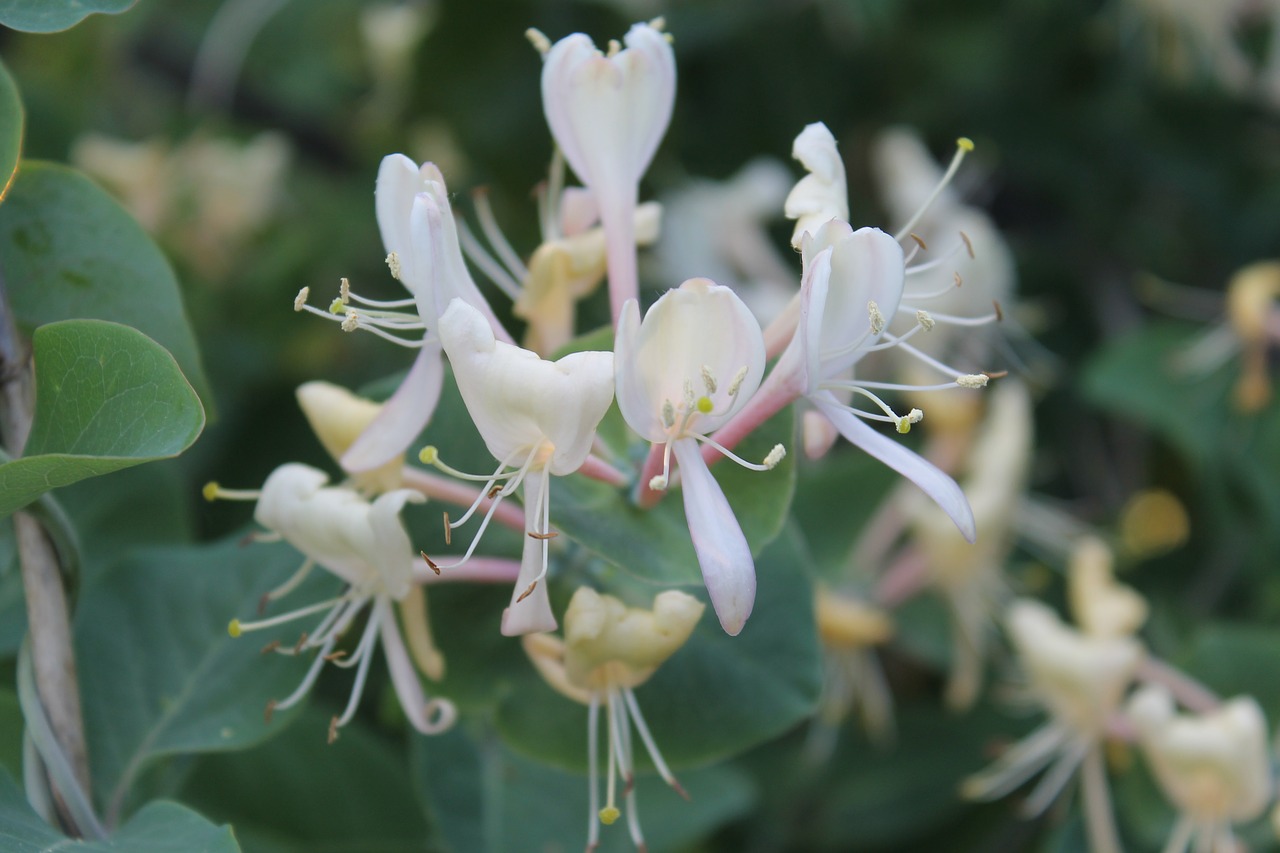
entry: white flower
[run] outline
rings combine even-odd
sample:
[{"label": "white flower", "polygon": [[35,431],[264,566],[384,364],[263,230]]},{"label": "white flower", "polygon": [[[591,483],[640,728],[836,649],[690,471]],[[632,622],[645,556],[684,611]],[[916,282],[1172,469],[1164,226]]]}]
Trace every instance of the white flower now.
[{"label": "white flower", "polygon": [[[686,517],[707,588],[721,624],[729,634],[738,634],[752,610],[755,592],[754,564],[748,543],[723,493],[699,452],[698,443],[733,416],[758,388],[764,369],[764,346],[759,326],[745,305],[732,291],[706,279],[691,279],[657,299],[641,321],[638,305],[633,299],[624,306],[617,330],[614,359],[619,407],[627,423],[646,440],[664,446],[663,471],[650,481],[650,488],[665,489],[670,479],[670,455],[674,451],[682,478]],[[780,446],[769,456],[775,465],[782,453]],[[756,465],[732,458],[753,469],[773,467]]]},{"label": "white flower", "polygon": [[590,38],[580,32],[557,41],[545,54],[542,78],[544,108],[550,130],[572,169],[595,196],[606,236],[611,298],[615,320],[625,300],[637,297],[634,221],[639,182],[664,135],[672,112],[675,90],[675,60],[668,37],[651,24],[635,24],[624,37],[626,48],[613,41],[607,55],[598,50]]},{"label": "white flower", "polygon": [[809,173],[797,183],[785,200],[784,211],[787,218],[797,220],[792,239],[793,248],[801,248],[805,233],[814,234],[819,227],[833,219],[849,221],[845,169],[833,136],[824,123],[816,122],[806,126],[793,143],[792,156],[801,162]]},{"label": "white flower", "polygon": [[[543,579],[548,571],[548,541],[555,536],[549,524],[549,478],[576,472],[588,458],[597,425],[613,400],[613,353],[579,351],[552,363],[529,351],[496,339],[485,317],[465,300],[455,299],[440,318],[440,336],[466,407],[489,450],[500,464],[484,493],[494,490],[494,497],[506,497],[523,483],[527,534],[519,579],[501,626],[504,634],[513,635],[554,629],[556,625]],[[469,558],[484,529],[483,525],[462,560]],[[468,520],[476,505],[450,526],[456,527]],[[495,501],[485,518],[486,525],[499,501]],[[426,460],[439,464],[432,451]],[[492,489],[497,481],[506,481],[500,489]]]},{"label": "white flower", "polygon": [[[306,305],[307,289],[300,293],[294,308],[342,322],[344,330],[364,329],[397,344],[419,350],[407,376],[376,418],[340,459],[345,470],[359,472],[380,467],[403,452],[427,424],[436,406],[444,377],[438,326],[440,314],[455,297],[465,300],[484,316],[497,338],[510,340],[470,276],[463,258],[443,176],[431,162],[418,166],[402,154],[385,156],[379,169],[375,193],[377,218],[392,275],[408,289],[412,298],[388,301],[369,300],[352,292],[344,279],[340,295],[326,312]],[[402,309],[414,306],[416,313],[406,313]]]},{"label": "white flower", "polygon": [[[589,803],[588,851],[594,850],[599,840],[599,823],[612,824],[621,814],[616,805],[616,778],[623,779],[629,831],[638,849],[645,850],[636,807],[631,730],[633,724],[661,777],[684,797],[689,798],[666,765],[641,713],[632,689],[646,682],[658,668],[687,642],[702,615],[705,606],[687,593],[671,590],[656,595],[652,609],[630,608],[617,599],[583,586],[576,591],[565,613],[564,641],[549,634],[531,634],[522,638],[527,655],[547,682],[561,694],[588,706]],[[598,777],[598,717],[602,704],[606,712],[608,736],[607,753],[608,768],[606,806],[599,808]]]},{"label": "white flower", "polygon": [[1036,600],[1018,599],[1009,606],[1005,623],[1029,683],[1031,695],[1049,714],[1049,721],[1009,749],[991,767],[965,780],[961,791],[973,799],[998,799],[1043,769],[1044,775],[1026,800],[1023,809],[1029,817],[1040,813],[1050,805],[1079,768],[1087,827],[1094,851],[1118,851],[1110,805],[1101,746],[1108,722],[1118,709],[1144,655],[1142,645],[1131,636],[1107,637],[1085,635],[1065,625],[1051,609]]},{"label": "white flower", "polygon": [[[362,611],[369,610],[366,626],[354,652],[334,665],[357,668],[353,690],[344,712],[331,721],[329,740],[354,716],[380,636],[397,695],[411,724],[425,734],[438,733],[452,724],[456,711],[448,700],[426,700],[397,623],[392,603],[403,601],[416,589],[413,585],[414,553],[398,514],[405,503],[423,500],[419,492],[406,489],[389,492],[370,502],[351,489],[326,486],[328,475],[303,464],[291,463],[280,466],[269,476],[260,493],[225,492],[212,485],[206,488],[207,497],[257,498],[254,519],[271,533],[278,535],[306,556],[306,562],[294,576],[264,597],[264,604],[293,590],[316,564],[345,580],[348,588],[335,599],[255,622],[231,621],[228,631],[236,638],[244,632],[274,626],[323,611],[325,618],[292,649],[271,645],[277,651],[289,655],[316,649],[316,657],[302,683],[289,697],[269,705],[268,711],[285,709],[302,700],[331,656],[336,642]],[[435,652],[433,647],[424,650],[428,659]]]},{"label": "white flower", "polygon": [[1099,539],[1089,536],[1078,542],[1072,552],[1068,577],[1068,595],[1072,614],[1075,620],[1087,634],[1102,637],[1119,637],[1133,635],[1146,620],[1148,609],[1145,599],[1135,590],[1115,580],[1113,572],[1113,556],[1110,549]]},{"label": "white flower", "polygon": [[1246,695],[1229,700],[1216,709],[1197,715],[1176,714],[1171,696],[1166,688],[1150,685],[1135,693],[1127,708],[1138,732],[1139,741],[1160,787],[1181,814],[1165,849],[1166,853],[1184,853],[1194,840],[1196,850],[1208,853],[1231,853],[1238,849],[1231,824],[1251,821],[1261,816],[1273,798],[1273,787],[1265,719],[1257,701]]}]

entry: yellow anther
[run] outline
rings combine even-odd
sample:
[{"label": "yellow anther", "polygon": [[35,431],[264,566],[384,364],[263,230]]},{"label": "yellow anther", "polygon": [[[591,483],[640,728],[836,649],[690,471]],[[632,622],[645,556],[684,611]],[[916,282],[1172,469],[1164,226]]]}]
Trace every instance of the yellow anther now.
[{"label": "yellow anther", "polygon": [[664,16],[659,16],[650,20],[648,24],[651,28],[660,32],[664,31],[667,23]]},{"label": "yellow anther", "polygon": [[611,39],[608,43],[608,50],[607,55],[610,59],[616,56],[622,51],[622,46],[620,42],[615,39]]},{"label": "yellow anther", "polygon": [[309,296],[309,287],[302,287],[296,296],[293,304],[295,311],[302,311],[308,300]]},{"label": "yellow anther", "polygon": [[422,464],[431,465],[435,465],[439,458],[438,448],[431,445],[423,447],[418,456]]},{"label": "yellow anther", "polygon": [[242,633],[241,624],[238,619],[232,619],[227,626],[228,633],[232,638],[236,638],[240,637]]},{"label": "yellow anther", "polygon": [[699,412],[703,414],[708,414],[712,412],[714,408],[714,402],[707,396],[702,396],[697,399],[696,403],[696,407]]},{"label": "yellow anther", "polygon": [[218,498],[220,487],[216,481],[210,481],[202,488],[202,494],[205,500],[209,502],[212,502]]},{"label": "yellow anther", "polygon": [[602,823],[606,825],[612,825],[620,816],[622,812],[614,806],[606,806],[599,811],[599,818]]},{"label": "yellow anther", "polygon": [[896,426],[898,434],[906,434],[910,432],[911,428],[910,420],[906,417],[900,417]]},{"label": "yellow anther", "polygon": [[546,35],[536,28],[530,27],[525,32],[525,37],[536,50],[541,54],[545,56],[551,48],[552,44],[550,40]]},{"label": "yellow anther", "polygon": [[346,310],[346,305],[340,297],[333,299],[328,308],[329,313],[336,315],[343,314]]},{"label": "yellow anther", "polygon": [[772,448],[763,461],[763,465],[768,469],[772,469],[786,457],[786,450],[784,446],[779,443]]},{"label": "yellow anther", "polygon": [[971,139],[967,137],[961,137],[956,140],[957,147],[966,152],[972,152],[975,146]]}]

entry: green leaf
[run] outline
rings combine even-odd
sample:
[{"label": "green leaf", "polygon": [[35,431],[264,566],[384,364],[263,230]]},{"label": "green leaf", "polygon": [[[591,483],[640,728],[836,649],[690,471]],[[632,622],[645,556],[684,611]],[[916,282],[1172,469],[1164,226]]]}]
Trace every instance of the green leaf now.
[{"label": "green leaf", "polygon": [[46,824],[31,810],[21,790],[6,771],[0,768],[0,847],[8,853],[47,853],[54,850],[75,853],[170,853],[181,850],[187,853],[239,853],[240,848],[230,827],[213,825],[189,809],[172,802],[155,802],[148,804],[107,841],[73,841]]},{"label": "green leaf", "polygon": [[21,773],[22,764],[23,738],[24,725],[18,697],[14,691],[7,688],[0,688],[0,769],[6,769],[15,774]]},{"label": "green leaf", "polygon": [[[475,737],[457,728],[439,737],[415,737],[411,761],[422,787],[423,799],[449,850],[471,853],[525,850],[580,850],[586,845],[588,810],[588,777],[541,765],[506,749],[495,737]],[[753,787],[740,772],[724,767],[689,772],[680,777],[692,800],[686,802],[654,775],[641,775],[636,782],[637,813],[650,851],[684,850],[722,824],[743,814],[755,799]],[[634,850],[624,820],[600,830],[600,853]]]},{"label": "green leaf", "polygon": [[1225,699],[1245,693],[1255,697],[1270,720],[1280,719],[1280,683],[1268,674],[1280,671],[1280,631],[1273,627],[1221,623],[1206,625],[1197,631],[1182,667],[1189,675],[1199,679]]},{"label": "green leaf", "polygon": [[375,736],[356,720],[342,729],[341,737],[331,745],[324,743],[330,717],[342,709],[312,708],[299,713],[298,721],[279,737],[252,750],[202,757],[182,789],[182,800],[219,820],[233,824],[246,846],[255,851],[312,851],[320,849],[360,851],[421,850],[429,827],[415,799],[402,744]]},{"label": "green leaf", "polygon": [[[301,555],[285,544],[245,544],[237,536],[207,547],[155,549],[119,563],[85,588],[74,629],[95,793],[109,820],[125,808],[139,775],[161,755],[241,749],[282,731],[287,714],[277,713],[269,725],[262,714],[268,701],[288,694],[302,678],[310,660],[259,653],[264,643],[275,638],[291,642],[298,636],[298,623],[234,640],[227,633],[230,619],[252,617],[262,596],[301,564]],[[330,577],[313,578],[288,599],[296,607],[332,596],[334,583]]]},{"label": "green leaf", "polygon": [[25,330],[64,319],[89,318],[114,321],[134,327],[170,351],[203,401],[211,400],[194,336],[183,309],[178,283],[166,259],[145,232],[115,200],[87,178],[67,166],[23,160],[14,184],[0,209],[0,262],[14,315]]},{"label": "green leaf", "polygon": [[119,14],[131,8],[138,0],[0,0],[0,23],[13,29],[29,32],[48,33],[68,29],[89,15],[96,13]]},{"label": "green leaf", "polygon": [[135,328],[94,320],[57,322],[38,329],[34,338],[36,393],[36,410],[24,457],[0,464],[0,515],[25,506],[47,490],[156,459],[175,456],[190,446],[205,426],[203,407],[170,354]]},{"label": "green leaf", "polygon": [[[810,563],[797,534],[789,529],[762,552],[757,560],[758,591],[755,609],[739,637],[726,636],[709,607],[688,643],[660,668],[650,681],[636,689],[636,697],[662,754],[672,766],[688,767],[727,757],[778,735],[812,714],[821,690],[821,657],[814,628]],[[518,751],[558,766],[579,770],[586,767],[586,709],[553,692],[529,667],[523,680],[514,682],[497,708],[496,724],[502,736]]]},{"label": "green leaf", "polygon": [[4,199],[15,177],[21,152],[25,119],[23,106],[17,86],[4,64],[0,62],[0,202]]},{"label": "green leaf", "polygon": [[[682,496],[676,488],[651,510],[639,509],[620,489],[581,477],[558,479],[551,488],[553,525],[594,553],[636,577],[658,584],[702,585],[701,576],[685,518]],[[750,471],[723,458],[712,468],[755,555],[782,531],[795,488],[796,475],[794,453],[790,453],[772,471]],[[789,406],[760,427],[734,450],[745,459],[762,460],[774,445],[781,443],[790,451],[795,451],[793,411]],[[617,413],[615,406],[606,421]]]}]

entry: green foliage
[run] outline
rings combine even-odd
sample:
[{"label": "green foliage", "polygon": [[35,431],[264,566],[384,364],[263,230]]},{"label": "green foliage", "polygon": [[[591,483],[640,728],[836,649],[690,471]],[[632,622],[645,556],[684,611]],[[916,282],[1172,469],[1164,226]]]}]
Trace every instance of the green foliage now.
[{"label": "green foliage", "polygon": [[177,850],[193,853],[239,853],[240,848],[230,827],[213,825],[189,809],[172,802],[151,802],[106,841],[75,841],[65,838],[42,821],[30,808],[21,790],[5,770],[0,767],[0,846],[9,853],[40,853],[54,849],[71,853],[172,853]]},{"label": "green foliage", "polygon": [[96,13],[119,14],[131,8],[138,0],[0,0],[0,24],[18,30],[36,33],[48,33],[68,29],[89,15]]},{"label": "green foliage", "polygon": [[22,145],[24,118],[22,102],[15,82],[4,64],[0,62],[0,201],[4,198],[17,170]]},{"label": "green foliage", "polygon": [[193,333],[183,310],[178,284],[168,263],[139,225],[106,193],[81,174],[61,165],[24,160],[0,211],[0,263],[13,312],[24,332],[63,319],[100,319],[133,326],[169,351],[202,400],[211,400]]},{"label": "green foliage", "polygon": [[41,326],[33,339],[36,368],[36,412],[23,457],[0,464],[0,515],[21,508],[47,490],[156,459],[175,456],[191,445],[204,427],[205,417],[201,403],[170,354],[142,333],[126,326],[94,320],[71,320]]}]

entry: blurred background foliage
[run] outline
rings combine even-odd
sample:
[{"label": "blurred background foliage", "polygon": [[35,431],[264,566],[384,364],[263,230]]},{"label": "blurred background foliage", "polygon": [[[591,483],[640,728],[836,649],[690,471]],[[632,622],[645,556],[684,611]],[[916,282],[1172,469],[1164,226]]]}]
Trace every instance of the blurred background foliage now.
[{"label": "blurred background foliage", "polygon": [[[121,584],[122,558],[154,572],[156,557],[130,557],[140,544],[206,542],[235,533],[248,520],[244,505],[199,502],[200,483],[256,484],[287,459],[332,468],[294,403],[293,387],[316,377],[355,387],[408,366],[401,351],[292,313],[293,296],[306,285],[325,300],[344,275],[370,296],[393,295],[373,214],[372,182],[382,155],[395,151],[439,163],[464,212],[470,187],[488,186],[498,219],[522,253],[538,242],[531,189],[544,178],[552,147],[540,106],[538,57],[521,35],[531,25],[555,38],[579,29],[601,39],[621,35],[631,21],[664,14],[675,39],[679,78],[675,117],[641,194],[657,198],[693,177],[726,178],[761,154],[787,162],[793,137],[809,121],[828,123],[848,164],[854,224],[885,222],[869,168],[870,143],[884,127],[913,125],[941,158],[960,134],[978,143],[959,180],[970,201],[990,212],[1016,255],[1019,276],[1017,361],[1033,365],[1039,383],[1032,490],[1122,544],[1124,509],[1141,488],[1166,488],[1187,508],[1190,538],[1170,552],[1121,559],[1122,576],[1153,602],[1149,646],[1217,689],[1257,694],[1272,722],[1280,718],[1280,574],[1280,406],[1243,414],[1231,401],[1240,366],[1230,360],[1191,370],[1178,357],[1222,320],[1224,287],[1241,266],[1280,255],[1280,106],[1261,85],[1226,87],[1206,61],[1171,62],[1179,33],[1126,0],[696,0],[605,2],[439,0],[418,5],[422,35],[394,64],[388,49],[405,27],[369,36],[371,4],[347,0],[262,0],[239,36],[219,43],[245,49],[196,86],[192,74],[222,2],[142,0],[130,11],[43,36],[0,30],[0,49],[28,110],[24,157],[70,162],[97,176],[154,234],[175,267],[207,371],[216,418],[186,456],[59,491],[82,536],[86,583]],[[1027,724],[990,703],[958,716],[940,709],[943,612],[929,599],[910,607],[884,662],[900,706],[897,744],[882,750],[849,725],[825,764],[806,763],[804,727],[686,780],[702,805],[693,811],[667,790],[646,791],[640,806],[656,850],[1083,850],[1083,835],[1071,805],[1023,822],[1014,803],[962,804],[955,783],[990,757],[990,744]],[[245,851],[340,851],[577,849],[584,780],[532,762],[497,738],[489,711],[442,739],[414,739],[408,763],[394,701],[373,702],[335,747],[322,744],[324,711],[310,709],[263,747],[203,757],[172,755],[149,765],[131,804],[172,795],[216,822],[231,822]],[[818,571],[834,572],[890,483],[846,448],[823,468],[801,466],[801,479],[849,470],[843,486],[798,493],[793,514]],[[1171,816],[1131,756],[1116,756],[1116,799],[1124,836],[1134,849],[1157,849]],[[1062,556],[1023,546],[1010,561],[1014,587],[1060,601]],[[447,626],[505,597],[492,590],[433,590],[441,646],[465,667]],[[0,653],[13,655],[22,618],[14,566],[0,564]],[[495,695],[528,680],[518,650],[496,641],[476,659],[494,667]],[[0,763],[19,774],[15,694],[0,687]],[[1261,77],[1271,33],[1262,19],[1244,18],[1236,35]],[[239,607],[230,591],[209,600],[215,627]],[[339,705],[346,685],[322,681],[312,705]],[[238,583],[254,575],[258,558],[230,557]],[[466,792],[504,792],[481,815]],[[608,315],[600,293],[583,310]],[[617,831],[605,834],[608,849],[625,849]],[[1257,849],[1269,843],[1265,826],[1250,836]],[[783,249],[790,228],[779,220],[774,233]],[[112,152],[105,139],[142,145]]]}]

